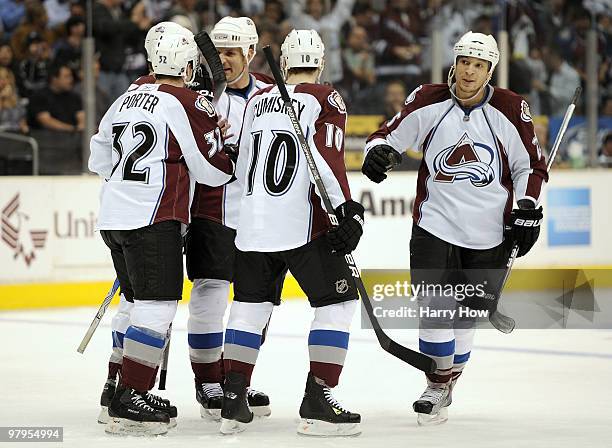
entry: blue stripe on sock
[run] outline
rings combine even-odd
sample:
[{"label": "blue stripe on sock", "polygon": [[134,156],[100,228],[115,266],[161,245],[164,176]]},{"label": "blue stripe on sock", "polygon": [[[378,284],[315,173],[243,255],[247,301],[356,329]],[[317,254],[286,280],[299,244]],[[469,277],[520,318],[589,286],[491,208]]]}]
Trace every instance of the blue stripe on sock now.
[{"label": "blue stripe on sock", "polygon": [[130,326],[125,334],[125,338],[129,339],[151,346],[159,348],[163,348],[165,343],[164,338],[156,338],[155,336],[148,334],[141,330],[135,327]]},{"label": "blue stripe on sock", "polygon": [[239,345],[259,350],[261,343],[261,335],[243,331],[231,329],[227,329],[225,335],[225,343]]},{"label": "blue stripe on sock", "polygon": [[433,356],[439,357],[450,356],[454,355],[455,347],[455,339],[447,342],[429,342],[419,339],[419,349],[422,353]]},{"label": "blue stripe on sock", "polygon": [[467,362],[470,357],[471,352],[468,352],[464,354],[458,354],[460,355],[455,354],[454,357],[454,364],[458,364]]},{"label": "blue stripe on sock", "polygon": [[223,333],[222,332],[218,333],[194,334],[188,333],[188,343],[190,348],[197,349],[208,349],[221,347],[223,344]]},{"label": "blue stripe on sock", "polygon": [[123,346],[125,334],[117,331],[113,331],[112,333],[113,343],[113,347],[116,347],[123,348]]},{"label": "blue stripe on sock", "polygon": [[346,349],[348,349],[349,333],[345,332],[330,330],[311,330],[309,336],[308,340],[308,344],[312,345],[331,346]]}]

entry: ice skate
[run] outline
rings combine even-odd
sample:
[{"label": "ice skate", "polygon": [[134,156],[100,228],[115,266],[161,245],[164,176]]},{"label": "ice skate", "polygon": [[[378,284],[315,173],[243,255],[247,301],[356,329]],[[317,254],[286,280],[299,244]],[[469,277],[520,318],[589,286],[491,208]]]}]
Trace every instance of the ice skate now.
[{"label": "ice skate", "polygon": [[231,434],[241,432],[246,429],[246,424],[250,423],[253,419],[253,414],[248,407],[246,379],[244,375],[236,372],[229,372],[225,378],[223,401],[221,415],[222,419],[221,423],[220,432],[224,434]]},{"label": "ice skate", "polygon": [[200,405],[200,412],[201,418],[212,421],[219,422],[221,419],[221,410],[223,398],[223,391],[220,383],[200,383],[196,382],[196,399]]},{"label": "ice skate", "polygon": [[355,436],[361,433],[360,425],[361,419],[360,415],[347,410],[332,396],[330,388],[323,384],[320,384],[310,372],[308,375],[304,397],[299,411],[301,419],[296,432],[303,435],[328,437],[339,436]]},{"label": "ice skate", "polygon": [[175,406],[171,405],[170,401],[154,394],[148,392],[143,395],[144,400],[152,407],[157,410],[165,413],[169,415],[170,421],[169,419],[168,429],[176,428],[177,424],[176,417],[177,419],[177,409]]},{"label": "ice skate", "polygon": [[265,393],[256,390],[249,387],[247,390],[247,400],[249,407],[253,413],[255,417],[267,417],[271,415],[270,402],[269,397]]},{"label": "ice skate", "polygon": [[108,378],[106,382],[103,389],[100,400],[101,409],[99,413],[97,421],[101,424],[105,424],[109,422],[108,407],[112,400],[115,393],[116,387],[116,380]]},{"label": "ice skate", "polygon": [[166,412],[160,411],[149,405],[145,399],[144,395],[133,389],[118,387],[116,392],[108,408],[109,417],[109,421],[106,426],[105,431],[110,434],[143,436],[160,435],[167,433],[170,417]]},{"label": "ice skate", "polygon": [[424,392],[418,400],[413,403],[413,408],[417,415],[417,423],[421,426],[427,426],[443,424],[448,420],[448,407],[452,402],[451,390],[449,385],[439,385],[430,383]]}]

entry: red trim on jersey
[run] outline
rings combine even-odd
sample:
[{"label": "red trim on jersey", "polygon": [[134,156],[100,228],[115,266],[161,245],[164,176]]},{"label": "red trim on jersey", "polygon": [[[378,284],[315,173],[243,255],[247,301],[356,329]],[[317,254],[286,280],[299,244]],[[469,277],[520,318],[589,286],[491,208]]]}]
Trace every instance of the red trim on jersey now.
[{"label": "red trim on jersey", "polygon": [[425,160],[425,153],[435,128],[432,128],[429,132],[424,141],[423,148],[423,156],[419,167],[417,179],[417,192],[413,207],[413,221],[418,224],[421,217],[420,208],[422,204],[427,198],[427,181],[430,175],[429,169]]},{"label": "red trim on jersey", "polygon": [[548,181],[548,176],[545,159],[541,153],[538,158],[538,149],[534,141],[536,136],[533,123],[530,119],[526,121],[523,117],[522,103],[524,100],[521,96],[508,90],[495,87],[494,92],[489,102],[490,105],[502,113],[514,126],[518,132],[524,147],[529,155],[530,162],[530,166],[533,171],[528,178],[526,191],[526,195],[539,200],[543,181]]},{"label": "red trim on jersey", "polygon": [[211,157],[208,153],[211,148],[210,144],[205,140],[204,135],[218,127],[217,123],[218,119],[216,113],[212,117],[207,113],[195,107],[196,101],[203,99],[207,101],[206,97],[186,88],[175,87],[168,84],[161,84],[158,90],[172,95],[179,100],[187,115],[194,138],[200,152],[210,164],[219,170],[231,176],[234,171],[234,165],[223,150],[218,151]]},{"label": "red trim on jersey", "polygon": [[309,197],[311,206],[311,222],[310,241],[311,241],[324,234],[331,228],[331,224],[329,221],[327,214],[323,209],[321,205],[321,200],[315,190],[315,186],[311,184]]},{"label": "red trim on jersey", "polygon": [[[367,142],[377,138],[385,139],[390,133],[398,127],[405,117],[423,107],[442,102],[451,98],[449,87],[445,84],[426,84],[420,86],[408,96],[400,113],[399,118],[390,120],[383,123],[379,129],[373,133],[367,138]],[[392,125],[388,126],[389,122]]]},{"label": "red trim on jersey", "polygon": [[185,224],[189,224],[189,187],[190,183],[187,166],[182,158],[182,153],[177,141],[172,133],[168,128],[168,143],[166,159],[163,161],[165,168],[164,190],[160,200],[160,203],[153,222],[155,223],[167,220],[176,220]]},{"label": "red trim on jersey", "polygon": [[510,224],[510,216],[512,209],[514,199],[513,180],[512,182],[511,172],[508,159],[507,154],[501,141],[496,137],[498,147],[500,151],[501,168],[500,179],[501,184],[509,193],[504,210],[504,222],[506,225]]},{"label": "red trim on jersey", "polygon": [[258,72],[252,72],[251,74],[253,75],[256,80],[266,83],[266,84],[275,85],[275,81],[273,77],[269,76],[269,75]]},{"label": "red trim on jersey", "polygon": [[192,216],[199,218],[206,218],[214,221],[223,224],[224,192],[225,191],[224,186],[217,187],[213,187],[196,183],[194,198],[191,209]]},{"label": "red trim on jersey", "polygon": [[153,84],[157,81],[156,80],[155,76],[151,75],[143,75],[145,76],[141,76],[132,82],[133,85],[138,85],[149,84]]}]

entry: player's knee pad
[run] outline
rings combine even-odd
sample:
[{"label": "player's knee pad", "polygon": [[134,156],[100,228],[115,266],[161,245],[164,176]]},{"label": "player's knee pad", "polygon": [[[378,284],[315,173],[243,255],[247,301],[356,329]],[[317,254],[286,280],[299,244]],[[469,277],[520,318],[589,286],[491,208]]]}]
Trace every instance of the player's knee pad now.
[{"label": "player's knee pad", "polygon": [[349,333],[349,331],[353,316],[357,306],[358,300],[351,300],[344,302],[316,308],[314,317],[311,328],[314,329],[340,331]]},{"label": "player's knee pad", "polygon": [[148,329],[160,334],[166,334],[170,324],[173,320],[176,313],[178,302],[175,300],[166,301],[156,300],[135,300],[133,309],[131,315],[131,326]]},{"label": "player's knee pad", "polygon": [[223,318],[227,307],[229,292],[229,282],[225,280],[209,279],[196,279],[194,282],[189,305],[189,312],[188,329],[189,333],[202,333],[219,332],[223,331]]},{"label": "player's knee pad", "polygon": [[128,302],[123,294],[120,295],[120,300],[117,312],[113,318],[111,323],[111,327],[113,331],[123,334],[126,332],[130,324],[130,316],[135,303],[132,302]]},{"label": "player's knee pad", "polygon": [[227,326],[228,329],[237,330],[261,335],[265,327],[268,322],[274,306],[271,302],[253,303],[234,301],[231,306],[229,319]]}]

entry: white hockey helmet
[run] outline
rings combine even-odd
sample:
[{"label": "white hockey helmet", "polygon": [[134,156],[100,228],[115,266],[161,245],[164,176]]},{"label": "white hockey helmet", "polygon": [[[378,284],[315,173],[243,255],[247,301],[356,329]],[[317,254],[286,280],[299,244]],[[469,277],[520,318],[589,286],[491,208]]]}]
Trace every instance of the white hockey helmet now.
[{"label": "white hockey helmet", "polygon": [[489,72],[492,73],[499,61],[500,53],[495,38],[491,35],[486,35],[482,33],[477,33],[469,31],[461,37],[454,47],[454,64],[456,64],[457,58],[461,56],[473,57],[485,60],[491,63],[491,66]]},{"label": "white hockey helmet", "polygon": [[281,54],[280,61],[281,69],[286,77],[288,71],[293,68],[303,67],[306,68],[320,68],[322,72],[324,64],[324,45],[318,33],[314,30],[297,30],[293,29],[286,37],[281,47]]},{"label": "white hockey helmet", "polygon": [[[157,75],[178,76],[182,76],[186,84],[192,83],[199,65],[199,53],[193,35],[169,34],[160,39],[154,49],[151,59],[151,63],[153,67],[153,72]],[[192,63],[192,72],[190,77],[186,79],[187,68],[190,62]]]},{"label": "white hockey helmet", "polygon": [[249,17],[230,17],[228,16],[221,19],[214,27],[211,33],[211,39],[216,48],[241,48],[244,56],[248,59],[248,51],[251,46],[255,52],[258,41],[258,36],[255,24]]},{"label": "white hockey helmet", "polygon": [[146,35],[144,45],[147,56],[147,61],[152,63],[151,56],[160,38],[161,38],[166,34],[170,35],[173,34],[179,34],[187,37],[193,34],[188,29],[176,23],[169,21],[162,22],[150,28]]}]

